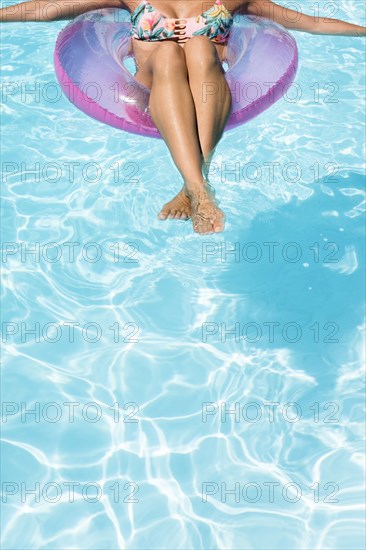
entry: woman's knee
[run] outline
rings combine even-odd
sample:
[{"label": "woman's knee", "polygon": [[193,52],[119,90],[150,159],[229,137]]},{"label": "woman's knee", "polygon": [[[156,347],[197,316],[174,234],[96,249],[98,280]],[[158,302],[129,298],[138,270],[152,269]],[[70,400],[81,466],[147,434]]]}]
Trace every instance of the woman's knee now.
[{"label": "woman's knee", "polygon": [[162,42],[155,50],[153,54],[152,65],[153,72],[157,73],[161,76],[175,74],[179,71],[186,71],[185,55],[181,46],[174,42]]},{"label": "woman's knee", "polygon": [[216,65],[221,67],[221,63],[215,47],[211,40],[207,37],[203,36],[195,36],[188,40],[185,46],[186,63],[188,68],[198,68],[201,70],[206,70],[211,68]]}]

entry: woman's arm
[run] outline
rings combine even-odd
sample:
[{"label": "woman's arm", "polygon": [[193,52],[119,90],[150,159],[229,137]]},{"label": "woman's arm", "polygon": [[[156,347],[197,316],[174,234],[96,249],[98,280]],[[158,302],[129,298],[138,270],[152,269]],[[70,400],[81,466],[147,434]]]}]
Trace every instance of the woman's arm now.
[{"label": "woman's arm", "polygon": [[250,0],[247,6],[247,13],[251,15],[255,15],[267,18],[289,29],[297,30],[315,34],[341,35],[346,36],[366,36],[366,27],[364,27],[335,19],[310,16],[284,7],[274,3],[272,0]]},{"label": "woman's arm", "polygon": [[122,0],[66,0],[50,1],[39,0],[35,1],[24,2],[0,9],[0,22],[7,22],[32,21],[50,21],[66,19],[71,19],[79,15],[88,11],[99,9],[112,7],[117,8],[128,9]]}]

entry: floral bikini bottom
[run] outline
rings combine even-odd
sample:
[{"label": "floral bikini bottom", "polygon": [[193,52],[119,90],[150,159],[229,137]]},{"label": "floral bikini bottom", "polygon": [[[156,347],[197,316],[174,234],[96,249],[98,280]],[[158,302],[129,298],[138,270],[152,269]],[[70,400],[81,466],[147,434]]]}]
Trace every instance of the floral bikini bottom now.
[{"label": "floral bikini bottom", "polygon": [[150,4],[149,0],[143,0],[131,15],[131,24],[132,22],[131,37],[144,41],[159,41],[176,38],[178,43],[184,42],[189,38],[196,36],[206,36],[215,43],[225,43],[228,37],[233,21],[233,17],[220,0],[216,0],[214,5],[203,13],[197,16],[179,19],[167,17],[162,14]]}]

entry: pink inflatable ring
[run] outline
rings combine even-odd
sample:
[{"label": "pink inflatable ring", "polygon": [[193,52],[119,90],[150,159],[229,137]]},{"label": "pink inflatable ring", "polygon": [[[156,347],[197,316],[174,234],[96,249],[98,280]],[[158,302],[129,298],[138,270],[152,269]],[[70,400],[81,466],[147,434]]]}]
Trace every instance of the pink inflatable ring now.
[{"label": "pink inflatable ring", "polygon": [[[57,39],[54,57],[56,74],[62,88],[70,101],[89,116],[113,127],[146,136],[162,138],[150,116],[148,107],[150,90],[139,83],[125,65],[133,55],[131,50],[130,15],[125,9],[104,9],[89,12],[74,19],[60,33]],[[263,18],[235,15],[227,44],[227,53],[225,77],[232,94],[232,111],[227,123],[226,129],[245,123],[269,107],[284,95],[294,79],[298,63],[298,53],[295,40],[284,28]],[[203,92],[208,95],[221,92],[208,82]]]}]

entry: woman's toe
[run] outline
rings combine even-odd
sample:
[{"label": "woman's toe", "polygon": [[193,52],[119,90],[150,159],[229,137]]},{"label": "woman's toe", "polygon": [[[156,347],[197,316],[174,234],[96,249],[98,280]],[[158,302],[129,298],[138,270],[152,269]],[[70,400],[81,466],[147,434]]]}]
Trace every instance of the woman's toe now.
[{"label": "woman's toe", "polygon": [[158,215],[158,218],[161,220],[166,220],[168,216],[168,212],[164,210],[161,210]]},{"label": "woman's toe", "polygon": [[224,227],[224,222],[225,218],[223,214],[221,214],[214,220],[213,225],[213,231],[215,232],[219,232],[223,231]]}]

